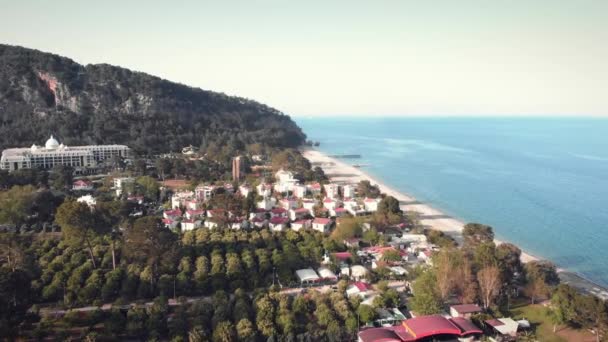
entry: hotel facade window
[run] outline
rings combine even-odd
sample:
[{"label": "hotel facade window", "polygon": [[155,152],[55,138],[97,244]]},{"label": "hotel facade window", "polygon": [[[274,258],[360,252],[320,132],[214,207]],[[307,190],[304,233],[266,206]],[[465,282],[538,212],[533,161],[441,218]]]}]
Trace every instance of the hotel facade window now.
[{"label": "hotel facade window", "polygon": [[3,151],[0,161],[0,169],[12,171],[32,168],[51,169],[58,165],[69,166],[77,169],[92,168],[102,161],[116,156],[124,158],[130,157],[130,149],[124,145],[99,145],[77,146],[66,146],[59,143],[52,135],[46,142],[44,146],[33,145],[29,148],[11,148]]}]

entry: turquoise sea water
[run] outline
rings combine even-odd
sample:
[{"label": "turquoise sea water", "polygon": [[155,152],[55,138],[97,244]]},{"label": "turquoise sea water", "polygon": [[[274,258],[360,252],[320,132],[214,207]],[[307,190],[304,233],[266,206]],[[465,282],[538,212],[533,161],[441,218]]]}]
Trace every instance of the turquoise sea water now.
[{"label": "turquoise sea water", "polygon": [[297,123],[301,126],[310,139],[321,142],[319,149],[330,154],[362,154],[362,159],[345,160],[350,163],[370,164],[363,169],[390,185],[438,208],[448,214],[468,222],[476,221],[492,225],[498,238],[514,243],[530,253],[553,261],[559,266],[578,273],[595,282],[608,286],[608,119],[519,119],[509,118],[489,119],[467,118],[322,118],[296,118]]}]

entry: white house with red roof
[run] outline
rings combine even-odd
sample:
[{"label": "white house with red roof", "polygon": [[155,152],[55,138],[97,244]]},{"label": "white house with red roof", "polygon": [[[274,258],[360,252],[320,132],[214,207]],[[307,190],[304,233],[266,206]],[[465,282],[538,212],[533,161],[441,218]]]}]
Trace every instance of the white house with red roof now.
[{"label": "white house with red roof", "polygon": [[186,219],[181,221],[181,230],[183,231],[192,230],[198,228],[202,226],[202,222],[201,220],[191,219]]},{"label": "white house with red roof", "polygon": [[327,197],[335,199],[339,198],[339,185],[333,183],[329,183],[324,185],[325,192]]},{"label": "white house with red roof", "polygon": [[288,212],[286,209],[279,207],[280,208],[275,208],[271,210],[270,209],[271,217],[271,218],[278,217],[287,218],[288,216]]},{"label": "white house with red roof", "polygon": [[86,191],[93,190],[93,184],[91,181],[84,179],[78,179],[80,180],[75,180],[73,183],[72,189],[76,191]]},{"label": "white house with red roof", "polygon": [[186,219],[191,220],[196,219],[200,219],[204,217],[205,215],[205,210],[199,209],[194,210],[192,209],[188,209],[190,210],[186,210],[185,215]]},{"label": "white house with red roof", "polygon": [[307,229],[312,227],[312,219],[304,219],[306,220],[301,220],[295,221],[291,223],[291,228],[296,231],[300,230],[301,229]]},{"label": "white house with red roof", "polygon": [[374,212],[378,210],[378,205],[380,201],[380,199],[375,198],[365,198],[364,201],[364,207],[366,211],[370,212]]},{"label": "white house with red roof", "polygon": [[182,213],[180,209],[174,209],[170,210],[165,210],[163,213],[163,218],[167,219],[171,219],[174,220],[182,216]]},{"label": "white house with red roof", "polygon": [[317,183],[314,183],[307,185],[308,191],[314,196],[315,196],[321,193],[322,189],[322,185],[320,183],[316,182]]},{"label": "white house with red roof", "polygon": [[302,207],[307,209],[312,212],[314,207],[315,206],[317,202],[315,200],[309,199],[303,199],[302,202]]},{"label": "white house with red roof", "polygon": [[457,305],[454,305],[450,307],[450,315],[453,317],[461,317],[465,318],[470,319],[472,315],[483,312],[482,311],[482,310],[478,305],[474,304],[461,304]]},{"label": "white house with red roof", "polygon": [[357,296],[362,297],[360,298],[364,299],[375,292],[374,291],[371,285],[367,283],[359,281],[349,285],[346,290],[346,293],[348,297]]},{"label": "white house with red roof", "polygon": [[187,200],[184,203],[184,207],[187,209],[195,210],[199,208],[200,206],[200,204],[198,200],[194,198],[193,199]]},{"label": "white house with red roof", "polygon": [[169,218],[163,218],[162,221],[166,228],[172,229],[176,228],[179,223],[179,221]]},{"label": "white house with red roof", "polygon": [[325,218],[315,218],[312,223],[312,228],[315,230],[322,232],[328,232],[332,223],[331,219]]},{"label": "white house with red roof", "polygon": [[292,197],[288,198],[282,198],[279,202],[280,207],[281,207],[287,210],[293,209],[297,208],[298,204],[297,199]]},{"label": "white house with red roof", "polygon": [[267,224],[267,220],[264,218],[258,217],[254,217],[250,219],[250,221],[254,226],[258,228],[262,228]]},{"label": "white house with red roof", "polygon": [[282,231],[286,229],[289,222],[289,219],[285,217],[274,217],[269,220],[269,226],[271,230],[276,231]]},{"label": "white house with red roof", "polygon": [[338,201],[328,197],[323,200],[323,206],[330,211],[338,207]]},{"label": "white house with red roof", "polygon": [[348,210],[342,207],[340,207],[330,210],[330,215],[338,218],[341,217],[345,216],[348,212]]},{"label": "white house with red roof", "polygon": [[296,208],[298,209],[293,209],[289,210],[289,218],[293,221],[301,220],[311,214],[311,211],[305,208]]}]

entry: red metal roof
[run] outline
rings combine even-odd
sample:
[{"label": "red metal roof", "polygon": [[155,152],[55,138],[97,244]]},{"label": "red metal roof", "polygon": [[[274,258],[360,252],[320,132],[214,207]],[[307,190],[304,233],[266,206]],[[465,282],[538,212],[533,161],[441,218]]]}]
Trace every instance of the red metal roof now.
[{"label": "red metal roof", "polygon": [[431,315],[429,316],[423,316],[410,319],[403,321],[403,324],[407,331],[417,339],[429,337],[434,335],[443,334],[460,335],[461,333],[459,328],[443,316],[437,315]]},{"label": "red metal roof", "polygon": [[371,287],[369,284],[362,282],[355,282],[353,285],[357,287],[358,290],[363,292],[368,290],[372,288]]},{"label": "red metal roof", "polygon": [[344,260],[348,259],[352,257],[352,254],[349,252],[335,252],[337,253],[333,253],[333,256],[338,259],[340,260]]},{"label": "red metal roof", "polygon": [[395,332],[390,329],[382,328],[371,328],[359,332],[359,336],[361,341],[368,342],[400,342],[403,340]]},{"label": "red metal roof", "polygon": [[271,210],[272,213],[277,214],[286,213],[287,211],[286,209],[282,208],[276,208]]},{"label": "red metal roof", "polygon": [[164,214],[168,216],[181,216],[182,214],[180,210],[178,209],[174,209],[176,210],[168,210],[164,211]]},{"label": "red metal roof", "polygon": [[388,341],[411,342],[420,341],[436,335],[444,335],[465,336],[471,334],[482,334],[481,330],[471,322],[463,318],[448,319],[439,315],[433,315],[429,316],[425,316],[404,320],[401,325],[392,327],[367,329],[359,332],[360,339],[365,342]]},{"label": "red metal roof", "polygon": [[327,218],[315,218],[313,222],[313,223],[317,224],[321,224],[325,225],[331,222],[331,220]]},{"label": "red metal roof", "polygon": [[483,332],[474,324],[470,321],[464,318],[460,317],[455,317],[457,318],[451,318],[450,321],[456,325],[461,331],[461,336],[463,335],[474,334],[482,334]]}]

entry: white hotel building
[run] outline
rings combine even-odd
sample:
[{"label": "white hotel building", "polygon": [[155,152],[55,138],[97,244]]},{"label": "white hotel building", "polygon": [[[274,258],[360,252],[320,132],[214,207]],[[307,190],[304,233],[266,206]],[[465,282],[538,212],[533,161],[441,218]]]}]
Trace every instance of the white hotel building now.
[{"label": "white hotel building", "polygon": [[128,147],[124,145],[100,145],[78,146],[66,146],[59,143],[52,135],[46,142],[44,147],[35,145],[29,148],[11,148],[3,150],[0,162],[0,169],[12,171],[20,169],[38,168],[45,169],[50,169],[56,166],[61,165],[69,166],[75,169],[81,169],[92,168],[96,166],[98,162],[111,158],[115,156],[122,157],[129,157],[130,151]]}]

